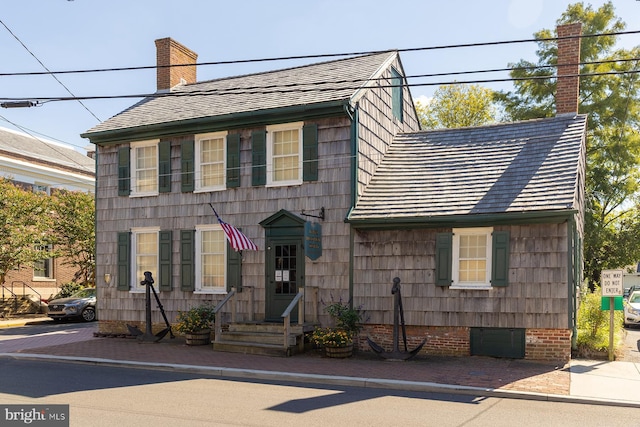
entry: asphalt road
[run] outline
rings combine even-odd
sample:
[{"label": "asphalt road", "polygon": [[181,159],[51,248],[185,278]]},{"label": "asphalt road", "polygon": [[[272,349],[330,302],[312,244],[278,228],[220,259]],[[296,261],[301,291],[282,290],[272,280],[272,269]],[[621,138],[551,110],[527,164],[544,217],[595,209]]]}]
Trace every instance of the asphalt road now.
[{"label": "asphalt road", "polygon": [[251,380],[224,380],[209,376],[176,372],[75,363],[53,362],[0,358],[0,405],[69,404],[70,408],[70,426],[77,426],[205,426],[306,426],[403,426],[463,426],[467,427],[490,426],[563,426],[606,426],[611,427],[636,425],[638,409],[630,408],[445,394],[393,391],[377,389]]}]

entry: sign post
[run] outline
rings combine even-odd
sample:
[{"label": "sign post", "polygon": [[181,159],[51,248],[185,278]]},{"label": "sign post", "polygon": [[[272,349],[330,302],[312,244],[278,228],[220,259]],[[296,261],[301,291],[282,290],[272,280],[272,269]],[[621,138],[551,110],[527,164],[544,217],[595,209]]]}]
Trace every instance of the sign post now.
[{"label": "sign post", "polygon": [[601,273],[601,289],[603,297],[609,297],[610,324],[609,327],[609,361],[614,361],[614,316],[615,308],[614,297],[623,295],[623,270],[603,270]]}]

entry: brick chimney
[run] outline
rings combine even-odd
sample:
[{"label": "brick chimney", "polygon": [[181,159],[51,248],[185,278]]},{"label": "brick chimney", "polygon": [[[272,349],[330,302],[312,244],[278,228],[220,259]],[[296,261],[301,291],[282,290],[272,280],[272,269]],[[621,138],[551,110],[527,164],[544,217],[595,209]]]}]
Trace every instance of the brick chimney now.
[{"label": "brick chimney", "polygon": [[196,83],[196,66],[197,54],[171,38],[164,38],[155,40],[157,55],[157,91],[165,91],[181,83]]},{"label": "brick chimney", "polygon": [[557,43],[557,75],[556,98],[556,115],[569,114],[577,114],[579,101],[579,79],[578,75],[580,70],[579,64],[580,60],[581,23],[575,23],[571,24],[563,25],[557,27],[557,34],[559,39]]}]

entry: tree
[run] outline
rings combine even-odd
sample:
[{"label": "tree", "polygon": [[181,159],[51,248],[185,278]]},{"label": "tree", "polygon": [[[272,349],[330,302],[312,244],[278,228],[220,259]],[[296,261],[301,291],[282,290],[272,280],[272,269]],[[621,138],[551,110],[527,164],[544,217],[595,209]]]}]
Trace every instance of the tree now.
[{"label": "tree", "polygon": [[95,284],[95,260],[94,256],[95,246],[95,204],[93,195],[81,192],[75,192],[64,190],[59,190],[52,195],[52,204],[55,211],[55,219],[52,230],[55,237],[56,246],[59,255],[63,257],[63,264],[77,268],[75,281],[85,284]]},{"label": "tree", "polygon": [[53,257],[55,253],[50,246],[53,242],[50,230],[52,215],[49,197],[44,193],[36,193],[22,189],[5,178],[0,178],[0,284],[4,284],[6,274],[11,270],[23,267],[33,267],[35,261]]},{"label": "tree", "polygon": [[[640,245],[637,245],[640,215],[638,209],[640,182],[638,172],[640,164],[640,136],[637,131],[640,124],[640,79],[638,75],[640,46],[629,50],[615,49],[616,35],[581,38],[581,74],[579,104],[580,113],[588,113],[585,233],[585,274],[591,286],[599,282],[600,270],[635,264],[640,258]],[[556,85],[552,78],[555,72],[553,65],[557,64],[557,43],[553,40],[542,40],[557,37],[555,30],[544,29],[534,34],[538,41],[538,64],[524,60],[512,65],[511,77],[519,79],[514,81],[515,91],[496,93],[496,100],[502,105],[509,121],[554,116]],[[608,2],[596,10],[579,3],[570,5],[557,22],[558,25],[581,22],[583,35],[588,36],[623,31],[626,24],[616,17],[612,3]],[[603,75],[587,76],[594,73],[611,73]],[[533,79],[536,77],[549,77],[544,79]]]},{"label": "tree", "polygon": [[496,122],[496,109],[493,103],[493,91],[478,85],[455,84],[441,86],[435,91],[434,96],[428,103],[416,101],[416,109],[423,129],[450,128],[476,126]]}]

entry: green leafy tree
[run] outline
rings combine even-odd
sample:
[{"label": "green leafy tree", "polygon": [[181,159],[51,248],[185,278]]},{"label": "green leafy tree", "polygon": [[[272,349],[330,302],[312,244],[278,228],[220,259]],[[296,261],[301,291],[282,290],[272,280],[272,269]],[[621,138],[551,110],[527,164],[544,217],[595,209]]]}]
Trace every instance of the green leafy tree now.
[{"label": "green leafy tree", "polygon": [[51,233],[52,213],[49,197],[44,193],[35,193],[17,186],[5,178],[0,178],[0,284],[4,284],[6,275],[10,270],[33,266],[35,261],[53,257],[57,254],[49,248],[53,241]]},{"label": "green leafy tree", "polygon": [[56,245],[59,255],[63,257],[63,263],[77,269],[74,280],[86,285],[95,285],[95,260],[94,256],[95,246],[95,204],[93,195],[87,193],[75,191],[59,190],[52,194],[52,204],[55,211],[55,219],[52,230],[55,237]]},{"label": "green leafy tree", "polygon": [[[585,232],[585,273],[591,288],[599,281],[601,269],[616,268],[635,263],[640,257],[640,247],[637,243],[639,214],[637,204],[640,186],[638,171],[640,164],[640,135],[637,130],[640,125],[640,79],[638,75],[640,46],[629,50],[615,48],[617,36],[582,37],[581,49],[579,112],[588,114]],[[557,37],[556,30],[543,29],[533,35],[538,39],[537,63],[524,60],[512,65],[511,77],[516,78],[513,91],[496,93],[496,99],[503,107],[507,120],[523,120],[554,115],[556,84],[553,78],[556,68],[547,66],[557,64],[557,44],[555,40],[542,40]],[[558,25],[581,22],[583,35],[588,36],[623,31],[626,24],[616,17],[612,3],[608,2],[596,10],[581,3],[571,4],[557,21]]]},{"label": "green leafy tree", "polygon": [[493,102],[493,91],[478,85],[454,84],[440,86],[435,92],[433,98],[428,102],[416,101],[416,109],[423,129],[452,128],[476,126],[496,122],[497,111]]}]

